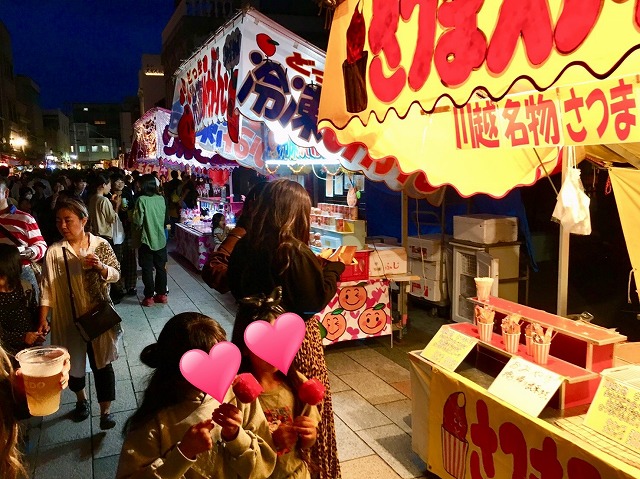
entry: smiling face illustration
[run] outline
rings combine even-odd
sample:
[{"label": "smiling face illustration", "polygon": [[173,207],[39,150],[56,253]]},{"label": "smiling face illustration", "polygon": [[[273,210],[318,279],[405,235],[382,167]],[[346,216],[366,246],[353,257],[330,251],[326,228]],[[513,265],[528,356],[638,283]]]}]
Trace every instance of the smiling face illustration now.
[{"label": "smiling face illustration", "polygon": [[340,306],[348,311],[354,311],[360,309],[365,305],[367,298],[367,293],[364,286],[348,286],[341,289],[338,297]]},{"label": "smiling face illustration", "polygon": [[325,328],[327,332],[326,339],[330,341],[335,341],[345,333],[347,323],[344,315],[340,314],[336,311],[325,315],[322,320],[322,324]]},{"label": "smiling face illustration", "polygon": [[358,317],[358,324],[361,331],[368,335],[374,335],[380,333],[385,327],[387,323],[387,316],[383,309],[368,308]]}]

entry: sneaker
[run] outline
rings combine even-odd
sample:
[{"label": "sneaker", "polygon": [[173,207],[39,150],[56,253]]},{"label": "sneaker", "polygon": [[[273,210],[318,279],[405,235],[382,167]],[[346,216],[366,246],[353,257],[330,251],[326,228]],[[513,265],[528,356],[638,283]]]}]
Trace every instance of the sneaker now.
[{"label": "sneaker", "polygon": [[80,422],[85,420],[89,417],[90,413],[88,400],[81,400],[76,402],[76,406],[73,412],[73,420],[76,422]]},{"label": "sneaker", "polygon": [[163,304],[167,304],[168,300],[168,298],[166,294],[162,295],[155,295],[153,298],[154,302],[157,303]]},{"label": "sneaker", "polygon": [[153,306],[154,304],[154,298],[152,297],[146,297],[142,302],[142,306],[149,307]]},{"label": "sneaker", "polygon": [[136,288],[131,288],[127,290],[126,295],[129,296],[133,296],[137,295],[137,291]]},{"label": "sneaker", "polygon": [[116,422],[113,414],[109,413],[107,414],[102,414],[100,418],[100,429],[102,430],[106,430],[114,428],[116,426]]}]

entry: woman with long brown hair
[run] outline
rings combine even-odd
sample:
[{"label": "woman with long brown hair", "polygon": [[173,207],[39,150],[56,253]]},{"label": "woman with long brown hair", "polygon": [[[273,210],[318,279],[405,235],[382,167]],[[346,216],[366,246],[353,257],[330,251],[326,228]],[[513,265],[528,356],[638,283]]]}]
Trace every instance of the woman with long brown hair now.
[{"label": "woman with long brown hair", "polygon": [[[277,286],[281,286],[283,292],[281,305],[286,311],[296,313],[307,322],[305,339],[292,365],[305,376],[319,379],[326,386],[326,395],[322,408],[317,440],[311,451],[311,460],[318,469],[318,477],[325,479],[335,479],[340,477],[340,473],[328,376],[320,334],[317,321],[307,321],[325,306],[335,294],[337,282],[345,264],[320,260],[308,247],[311,202],[307,191],[298,183],[285,179],[278,179],[268,184],[259,197],[250,227],[245,237],[238,242],[229,260],[228,277],[231,292],[237,300],[253,295],[270,294]],[[250,313],[240,304],[233,333],[232,342],[239,344]]]}]

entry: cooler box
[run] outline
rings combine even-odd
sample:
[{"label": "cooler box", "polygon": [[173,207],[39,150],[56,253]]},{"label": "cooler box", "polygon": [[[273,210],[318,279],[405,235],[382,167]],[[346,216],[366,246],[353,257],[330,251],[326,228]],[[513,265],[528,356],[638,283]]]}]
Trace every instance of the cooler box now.
[{"label": "cooler box", "polygon": [[378,243],[370,246],[369,267],[369,276],[374,277],[396,274],[407,274],[407,254],[405,249],[401,247],[395,247]]},{"label": "cooler box", "polygon": [[369,264],[370,250],[360,250],[355,253],[354,257],[357,261],[357,264],[346,265],[345,269],[340,277],[340,282],[352,281],[367,280],[369,277]]},{"label": "cooler box", "polygon": [[453,232],[454,239],[483,244],[491,244],[505,242],[516,242],[518,235],[517,218],[497,215],[481,214],[473,215],[453,216]]},{"label": "cooler box", "polygon": [[446,283],[442,283],[442,287],[444,290],[442,295],[440,289],[441,285],[441,281],[430,280],[425,278],[421,278],[418,280],[412,280],[410,284],[411,285],[410,294],[433,302],[439,302],[447,299],[448,298]]},{"label": "cooler box", "polygon": [[[418,259],[409,258],[409,271],[412,275],[416,275],[432,280],[436,280],[436,281],[441,279],[441,271],[440,262],[432,261],[422,261]],[[445,273],[445,278],[446,276],[446,270]]]},{"label": "cooler box", "polygon": [[411,236],[407,238],[407,250],[409,258],[422,259],[426,261],[440,261],[441,257],[441,244],[442,236],[439,234],[429,234],[431,235]]}]

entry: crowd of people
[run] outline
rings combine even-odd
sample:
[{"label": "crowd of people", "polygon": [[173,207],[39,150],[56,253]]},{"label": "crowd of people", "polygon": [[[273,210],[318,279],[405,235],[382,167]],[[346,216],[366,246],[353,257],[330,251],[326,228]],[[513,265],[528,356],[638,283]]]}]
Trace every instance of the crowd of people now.
[{"label": "crowd of people", "polygon": [[[195,312],[178,314],[166,323],[156,342],[144,348],[140,360],[154,370],[140,405],[124,426],[125,439],[117,472],[119,478],[156,477],[213,477],[340,478],[340,473],[327,368],[318,323],[309,319],[333,298],[344,263],[320,259],[308,248],[311,200],[306,190],[296,182],[283,179],[256,184],[246,196],[242,213],[232,231],[227,231],[224,216],[211,225],[215,247],[201,275],[208,285],[223,293],[230,292],[239,304],[231,340],[243,352],[242,372],[251,372],[264,390],[257,401],[247,404],[240,402],[231,388],[221,403],[191,385],[179,371],[181,355],[194,348],[208,352],[215,344],[226,340],[225,332],[214,319]],[[201,186],[188,176],[172,172],[169,182],[154,175],[127,175],[121,170],[85,174],[11,178],[0,174],[0,341],[10,358],[19,350],[43,343],[51,330],[51,343],[68,349],[70,357],[68,387],[77,395],[73,418],[80,422],[90,417],[84,378],[87,359],[92,370],[100,411],[100,427],[106,430],[117,426],[110,409],[115,397],[115,373],[112,363],[117,360],[122,329],[119,324],[87,343],[75,328],[72,302],[79,317],[101,301],[119,302],[126,294],[136,294],[137,262],[142,270],[144,308],[167,302],[167,241],[173,225],[179,220],[180,209],[193,207]],[[283,312],[294,312],[306,321],[306,336],[287,375],[252,354],[244,343],[244,332],[251,321],[273,321]],[[300,403],[296,391],[309,377],[319,380],[325,387],[324,399],[317,407],[309,408]],[[0,428],[0,441],[7,439],[13,424],[3,417],[7,426]],[[8,379],[1,387],[14,388]],[[20,458],[11,453],[3,457]]]}]

